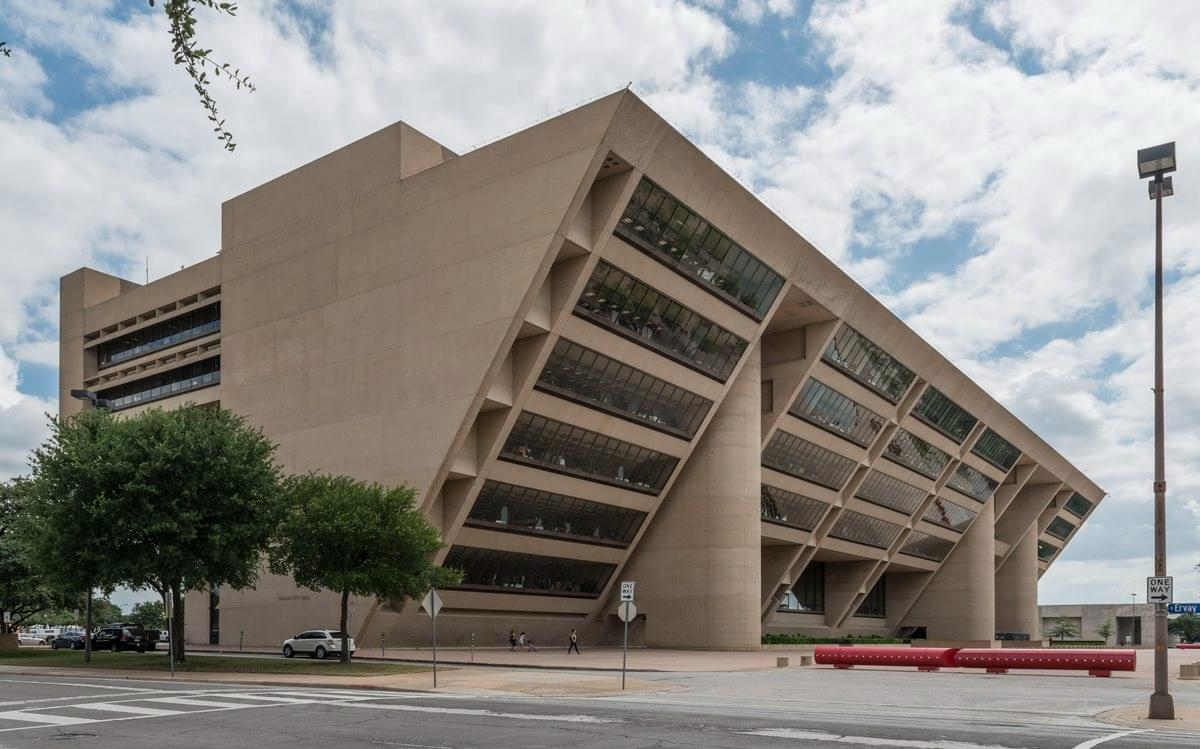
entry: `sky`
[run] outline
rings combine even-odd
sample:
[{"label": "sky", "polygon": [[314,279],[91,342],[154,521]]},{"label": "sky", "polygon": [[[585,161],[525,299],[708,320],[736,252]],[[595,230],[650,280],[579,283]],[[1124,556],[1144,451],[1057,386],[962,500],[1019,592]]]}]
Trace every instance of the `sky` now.
[{"label": "sky", "polygon": [[1152,571],[1152,478],[1153,206],[1134,169],[1137,148],[1179,139],[1177,194],[1165,201],[1168,530],[1177,600],[1200,601],[1200,432],[1200,230],[1200,188],[1190,187],[1187,133],[1200,132],[1200,15],[1186,4],[1056,0],[969,1],[637,0],[576,1],[259,0],[242,4],[235,19],[198,10],[200,43],[251,76],[256,92],[211,87],[239,147],[228,155],[214,137],[184,71],[172,65],[165,16],[141,0],[0,1],[0,37],[14,52],[0,61],[0,246],[4,268],[0,305],[0,479],[26,472],[26,455],[46,434],[46,412],[56,412],[57,278],[85,264],[141,282],[210,256],[218,249],[220,202],[400,118],[461,153],[627,85],[1110,494],[1039,584],[1041,603],[1128,601]]}]

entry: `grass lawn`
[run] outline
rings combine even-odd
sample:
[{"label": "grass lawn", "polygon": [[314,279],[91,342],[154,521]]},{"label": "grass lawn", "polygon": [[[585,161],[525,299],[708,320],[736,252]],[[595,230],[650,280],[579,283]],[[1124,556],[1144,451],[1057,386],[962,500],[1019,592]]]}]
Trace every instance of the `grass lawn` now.
[{"label": "grass lawn", "polygon": [[[334,660],[319,661],[303,657],[288,659],[281,657],[242,657],[187,654],[187,664],[177,666],[176,671],[204,673],[310,674],[333,676],[376,676],[423,672],[431,670],[423,666],[366,661],[356,661],[345,667]],[[92,663],[85,663],[83,651],[58,650],[25,647],[16,651],[0,653],[0,666],[16,666],[54,668],[77,668],[116,669],[136,671],[169,672],[169,664],[165,653],[148,653],[99,651],[92,654]]]}]

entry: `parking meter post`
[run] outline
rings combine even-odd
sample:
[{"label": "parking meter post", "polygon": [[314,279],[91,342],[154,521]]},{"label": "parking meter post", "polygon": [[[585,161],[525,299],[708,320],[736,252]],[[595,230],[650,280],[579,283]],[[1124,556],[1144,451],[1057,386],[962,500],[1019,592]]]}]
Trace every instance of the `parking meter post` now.
[{"label": "parking meter post", "polygon": [[385,632],[381,631],[380,635],[381,643],[381,657],[386,659],[386,655]]},{"label": "parking meter post", "polygon": [[240,629],[239,640],[239,652],[241,652],[243,648],[244,638],[244,627]]},{"label": "parking meter post", "polygon": [[473,663],[474,661],[475,634],[473,631],[470,635],[470,662]]}]

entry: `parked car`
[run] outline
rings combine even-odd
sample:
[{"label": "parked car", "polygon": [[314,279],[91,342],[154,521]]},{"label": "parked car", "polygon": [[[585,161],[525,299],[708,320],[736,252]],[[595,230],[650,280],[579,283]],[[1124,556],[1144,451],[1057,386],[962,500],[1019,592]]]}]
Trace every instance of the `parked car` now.
[{"label": "parked car", "polygon": [[134,650],[140,653],[153,648],[154,643],[150,640],[146,630],[139,626],[116,624],[103,627],[97,631],[93,638],[92,650],[113,650],[114,652]]},{"label": "parked car", "polygon": [[20,632],[18,635],[18,643],[22,646],[44,646],[46,643],[44,639],[40,636],[25,632]]},{"label": "parked car", "polygon": [[52,640],[50,644],[52,649],[65,649],[80,650],[84,649],[84,638],[82,632],[67,632],[59,635]]},{"label": "parked car", "polygon": [[[286,640],[283,644],[282,651],[285,657],[290,658],[298,653],[305,654],[318,659],[324,659],[330,655],[340,655],[342,632],[338,630],[321,629],[306,631]],[[354,638],[350,638],[348,642],[349,651],[352,655],[356,650]]]}]

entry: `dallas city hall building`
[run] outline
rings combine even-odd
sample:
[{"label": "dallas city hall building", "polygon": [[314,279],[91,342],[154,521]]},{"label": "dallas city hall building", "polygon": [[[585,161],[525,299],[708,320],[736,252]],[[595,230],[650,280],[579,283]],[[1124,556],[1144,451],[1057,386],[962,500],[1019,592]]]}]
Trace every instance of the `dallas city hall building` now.
[{"label": "dallas city hall building", "polygon": [[[418,488],[421,509],[445,538],[438,562],[464,570],[463,584],[444,591],[438,638],[449,643],[505,643],[509,629],[526,630],[538,642],[560,641],[575,627],[587,644],[616,641],[619,581],[636,580],[639,615],[631,637],[653,647],[754,649],[765,632],[902,635],[962,641],[1039,635],[1037,582],[1105,493],[967,377],[636,97],[624,90],[460,156],[399,122],[223,203],[220,250],[215,256],[145,286],[83,267],[61,279],[60,409],[65,416],[81,407],[69,390],[86,387],[125,415],[149,407],[220,403],[266,430],[288,472],[323,471]],[[336,623],[338,598],[265,573],[255,589],[197,591],[186,598],[187,638],[204,643],[274,645],[299,631]],[[430,625],[413,602],[356,599],[351,630],[361,643],[427,643]]]}]

